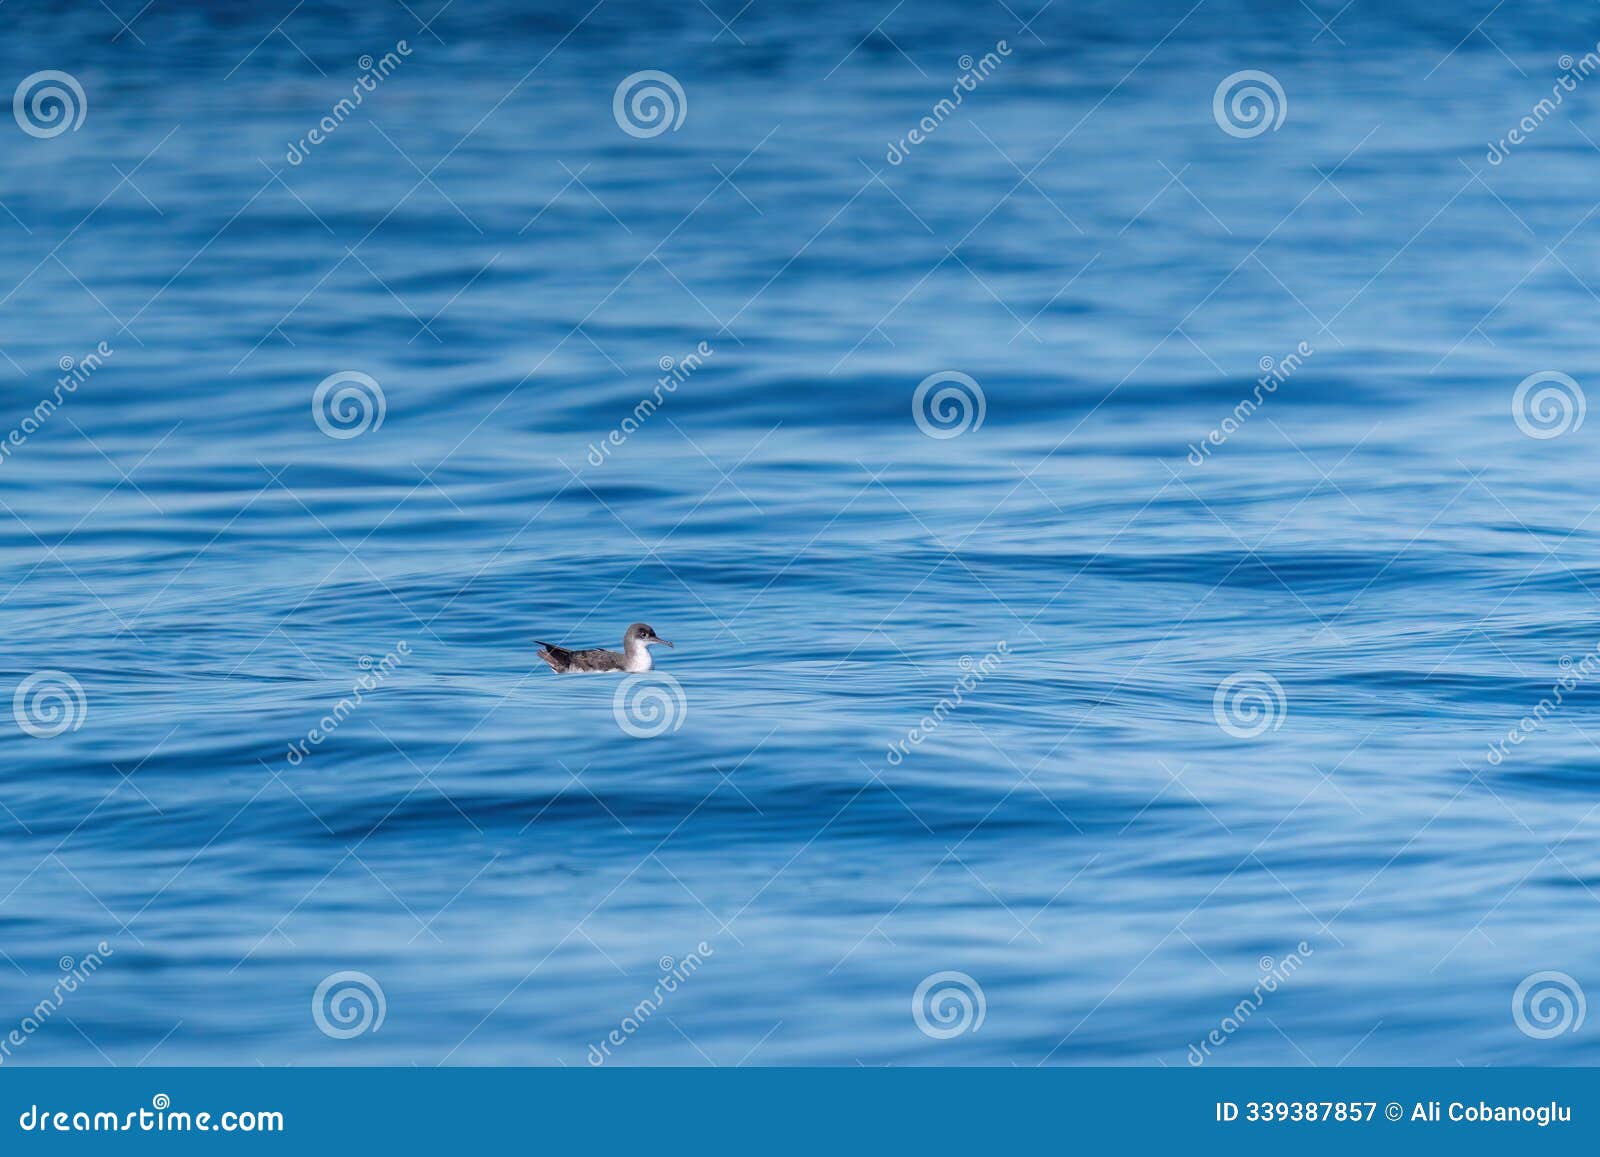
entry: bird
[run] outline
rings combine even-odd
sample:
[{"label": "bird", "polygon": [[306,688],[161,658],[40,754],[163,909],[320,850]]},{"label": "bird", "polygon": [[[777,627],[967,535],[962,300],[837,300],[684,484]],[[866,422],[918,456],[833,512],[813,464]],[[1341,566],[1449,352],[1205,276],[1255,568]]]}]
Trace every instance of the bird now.
[{"label": "bird", "polygon": [[659,637],[648,624],[634,623],[628,627],[623,636],[623,648],[621,653],[602,648],[573,650],[536,640],[541,649],[537,655],[548,664],[554,673],[608,673],[617,672],[638,673],[652,671],[653,663],[649,648],[658,644],[673,647],[672,643]]}]

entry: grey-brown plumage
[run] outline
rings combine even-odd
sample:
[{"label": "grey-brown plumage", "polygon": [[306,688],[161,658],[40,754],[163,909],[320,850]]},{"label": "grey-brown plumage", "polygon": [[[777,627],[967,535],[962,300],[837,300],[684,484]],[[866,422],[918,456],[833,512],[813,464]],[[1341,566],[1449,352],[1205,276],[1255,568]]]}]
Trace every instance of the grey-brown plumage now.
[{"label": "grey-brown plumage", "polygon": [[537,655],[557,673],[647,672],[654,666],[648,647],[658,644],[673,647],[672,643],[660,638],[648,624],[634,623],[627,628],[623,638],[623,648],[621,652],[601,648],[573,650],[536,640],[541,648]]}]

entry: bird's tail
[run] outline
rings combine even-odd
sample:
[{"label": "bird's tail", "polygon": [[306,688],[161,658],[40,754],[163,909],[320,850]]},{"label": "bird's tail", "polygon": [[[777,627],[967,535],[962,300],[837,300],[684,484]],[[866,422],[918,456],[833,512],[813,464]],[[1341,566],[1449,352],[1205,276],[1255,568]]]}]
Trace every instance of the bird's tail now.
[{"label": "bird's tail", "polygon": [[545,661],[555,673],[564,673],[570,666],[572,651],[542,641],[534,640],[542,648],[538,653],[538,657]]}]

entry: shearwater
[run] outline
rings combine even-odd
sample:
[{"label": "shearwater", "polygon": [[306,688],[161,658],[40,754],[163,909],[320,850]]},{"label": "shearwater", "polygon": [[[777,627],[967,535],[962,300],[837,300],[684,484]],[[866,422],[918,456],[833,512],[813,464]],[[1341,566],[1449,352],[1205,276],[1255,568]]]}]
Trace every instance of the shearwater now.
[{"label": "shearwater", "polygon": [[623,648],[621,652],[600,648],[580,650],[571,650],[536,640],[541,649],[537,654],[557,673],[647,672],[654,668],[649,648],[658,644],[673,647],[672,643],[659,637],[648,624],[634,623],[628,627],[623,637]]}]

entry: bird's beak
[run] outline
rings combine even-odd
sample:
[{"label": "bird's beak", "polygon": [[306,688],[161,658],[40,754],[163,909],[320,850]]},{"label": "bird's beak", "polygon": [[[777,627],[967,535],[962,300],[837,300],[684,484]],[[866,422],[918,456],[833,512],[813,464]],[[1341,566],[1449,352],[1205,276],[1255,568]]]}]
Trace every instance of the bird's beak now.
[{"label": "bird's beak", "polygon": [[657,637],[654,641],[671,648],[675,647],[673,643],[664,639]]}]

